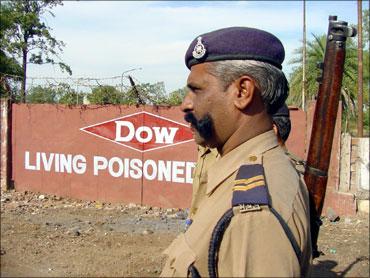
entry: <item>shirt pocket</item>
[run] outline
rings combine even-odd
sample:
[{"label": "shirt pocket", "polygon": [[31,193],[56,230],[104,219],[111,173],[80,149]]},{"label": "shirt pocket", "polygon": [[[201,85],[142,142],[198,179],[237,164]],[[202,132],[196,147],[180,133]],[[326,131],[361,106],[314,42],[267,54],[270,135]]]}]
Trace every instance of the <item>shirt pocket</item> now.
[{"label": "shirt pocket", "polygon": [[163,253],[168,256],[165,266],[161,274],[162,277],[188,277],[188,267],[194,263],[196,259],[196,255],[190,247],[187,242],[185,235],[182,232]]}]

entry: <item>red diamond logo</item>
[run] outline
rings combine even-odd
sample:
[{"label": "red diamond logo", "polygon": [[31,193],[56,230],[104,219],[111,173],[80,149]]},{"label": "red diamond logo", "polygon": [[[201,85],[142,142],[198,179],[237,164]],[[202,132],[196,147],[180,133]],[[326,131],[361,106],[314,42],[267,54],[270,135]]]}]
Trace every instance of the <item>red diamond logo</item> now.
[{"label": "red diamond logo", "polygon": [[143,111],[107,121],[81,128],[80,130],[101,138],[124,146],[140,152],[145,152],[176,145],[188,142],[193,140],[193,136],[191,130],[187,125],[144,111]]}]

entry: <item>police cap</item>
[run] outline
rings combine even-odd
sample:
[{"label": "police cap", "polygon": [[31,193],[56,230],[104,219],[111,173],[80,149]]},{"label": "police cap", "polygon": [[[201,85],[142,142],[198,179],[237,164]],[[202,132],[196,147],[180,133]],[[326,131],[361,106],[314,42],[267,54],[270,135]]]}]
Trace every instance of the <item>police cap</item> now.
[{"label": "police cap", "polygon": [[187,50],[185,57],[185,64],[189,69],[194,65],[206,62],[229,60],[255,60],[269,63],[281,69],[285,56],[284,48],[280,40],[273,35],[265,31],[253,28],[243,27],[229,27],[203,34],[194,39]]}]

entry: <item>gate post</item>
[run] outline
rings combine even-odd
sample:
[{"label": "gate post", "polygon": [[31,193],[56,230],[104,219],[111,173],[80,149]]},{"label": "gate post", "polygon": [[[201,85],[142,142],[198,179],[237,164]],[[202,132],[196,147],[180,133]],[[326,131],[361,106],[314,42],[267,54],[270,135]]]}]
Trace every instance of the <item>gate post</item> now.
[{"label": "gate post", "polygon": [[11,179],[12,163],[11,154],[12,156],[11,147],[11,143],[12,145],[11,139],[12,125],[11,127],[12,122],[11,99],[9,98],[1,98],[0,104],[1,106],[1,143],[0,176],[0,185],[2,191],[8,190],[12,188]]}]

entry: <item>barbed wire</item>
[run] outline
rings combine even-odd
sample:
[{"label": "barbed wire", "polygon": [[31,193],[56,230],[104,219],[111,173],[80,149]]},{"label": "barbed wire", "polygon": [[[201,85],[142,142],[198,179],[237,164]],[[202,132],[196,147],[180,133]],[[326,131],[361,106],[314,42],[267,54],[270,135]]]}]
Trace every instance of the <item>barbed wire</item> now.
[{"label": "barbed wire", "polygon": [[[136,94],[133,98],[137,97],[146,103],[156,103],[164,98],[166,94],[163,81],[152,84],[142,82],[131,74],[129,76],[127,73],[136,69],[134,69],[122,73],[121,75],[117,75],[110,77],[74,77],[70,76],[66,77],[36,76],[27,76],[26,91],[29,92],[34,88],[38,86],[56,89],[65,87],[67,85],[74,91],[78,93],[76,97],[81,93],[83,93],[85,99],[87,95],[93,91],[96,87],[105,86],[111,86],[123,93],[129,93],[129,95]],[[0,73],[1,78],[8,78],[18,82],[22,80],[22,76]],[[153,85],[155,86],[146,86],[146,84]]]},{"label": "barbed wire", "polygon": [[[83,91],[91,90],[96,87],[101,86],[112,86],[123,91],[128,89],[132,87],[129,81],[129,76],[134,80],[137,85],[143,83],[132,75],[126,75],[122,74],[110,77],[61,77],[39,76],[26,76],[27,91],[36,86],[53,86],[57,87],[63,84],[67,84],[72,87]],[[0,73],[2,78],[8,78],[12,79],[16,81],[21,81],[23,78],[23,76],[11,74]],[[123,72],[126,73],[137,69],[134,69]]]}]

